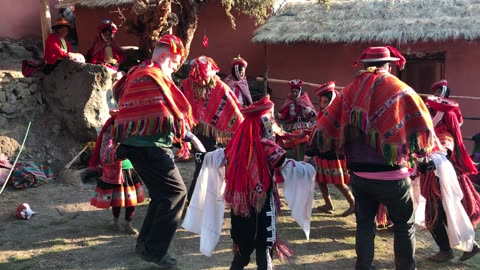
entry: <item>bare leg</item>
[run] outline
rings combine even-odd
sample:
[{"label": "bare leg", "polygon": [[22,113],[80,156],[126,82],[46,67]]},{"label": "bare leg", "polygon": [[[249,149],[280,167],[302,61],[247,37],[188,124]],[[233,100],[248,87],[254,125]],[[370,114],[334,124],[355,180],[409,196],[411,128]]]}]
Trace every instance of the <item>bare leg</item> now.
[{"label": "bare leg", "polygon": [[355,203],[353,195],[347,185],[343,184],[335,184],[335,186],[342,194],[346,199],[348,202],[350,206],[346,211],[342,213],[342,217],[343,215],[345,217],[355,213]]},{"label": "bare leg", "polygon": [[333,206],[327,185],[328,184],[319,183],[318,185],[325,202],[325,205],[318,207],[318,210],[325,213],[332,214],[333,214],[334,207]]}]

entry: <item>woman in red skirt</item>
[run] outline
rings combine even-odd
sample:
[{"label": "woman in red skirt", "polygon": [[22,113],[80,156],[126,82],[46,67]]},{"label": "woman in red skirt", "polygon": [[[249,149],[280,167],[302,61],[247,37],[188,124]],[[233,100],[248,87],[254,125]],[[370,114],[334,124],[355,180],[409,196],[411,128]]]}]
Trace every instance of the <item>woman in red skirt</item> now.
[{"label": "woman in red skirt", "polygon": [[[346,168],[346,162],[344,156],[331,151],[321,153],[310,144],[307,148],[306,156],[314,157],[317,166],[316,181],[318,185],[325,202],[325,204],[319,207],[318,210],[325,213],[333,214],[334,209],[327,185],[328,184],[333,184],[342,194],[347,200],[349,204],[349,208],[341,214],[344,216],[349,216],[355,212],[355,204],[353,196],[347,185],[349,182],[349,175]],[[336,91],[334,81],[327,83],[314,90],[315,94],[320,97],[320,108],[318,116],[320,118],[323,114],[323,110],[325,110],[335,97]]]},{"label": "woman in red skirt", "polygon": [[144,201],[144,190],[141,180],[128,159],[122,161],[115,158],[115,148],[110,135],[110,133],[116,114],[115,110],[110,112],[112,117],[106,122],[97,139],[94,152],[89,165],[90,168],[97,169],[101,162],[102,174],[94,190],[94,193],[90,201],[90,204],[99,208],[109,209],[111,205],[114,218],[114,229],[121,230],[122,228],[119,221],[121,207],[125,207],[125,222],[124,231],[128,234],[137,235],[138,231],[131,224],[135,211],[135,206]]}]

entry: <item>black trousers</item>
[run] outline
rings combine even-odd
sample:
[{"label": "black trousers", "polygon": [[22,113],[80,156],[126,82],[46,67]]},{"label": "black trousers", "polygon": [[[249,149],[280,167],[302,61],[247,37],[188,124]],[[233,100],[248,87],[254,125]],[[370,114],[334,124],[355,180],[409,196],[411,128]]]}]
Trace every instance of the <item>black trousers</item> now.
[{"label": "black trousers", "polygon": [[[195,169],[193,177],[190,185],[188,189],[187,200],[189,202],[193,194],[194,190],[201,168],[203,164],[203,160],[206,153],[201,153],[197,152],[193,155],[195,155]],[[195,136],[201,141],[205,148],[207,152],[215,151],[216,149],[216,142],[214,138],[200,134]]]},{"label": "black trousers", "polygon": [[[441,251],[447,251],[451,250],[447,231],[446,227],[447,221],[446,214],[441,200],[437,198],[437,216],[436,221],[433,226],[430,232],[436,243]],[[433,204],[429,204],[430,208],[426,210],[431,212],[433,217],[434,208],[433,210]]]},{"label": "black trousers", "polygon": [[256,263],[259,270],[264,270],[271,269],[271,254],[274,235],[273,236],[272,227],[275,221],[269,213],[276,210],[272,208],[272,202],[273,199],[270,195],[267,199],[262,211],[256,214],[253,208],[249,217],[238,216],[231,212],[231,238],[238,249],[235,252],[234,258],[231,264],[230,270],[241,270],[249,264],[251,255],[255,250],[256,254]]},{"label": "black trousers", "polygon": [[409,178],[398,180],[378,180],[362,178],[352,173],[350,182],[355,199],[355,212],[357,224],[356,233],[356,247],[357,259],[355,269],[360,270],[366,270],[371,269],[374,256],[374,240],[376,231],[375,218],[379,204],[381,203],[385,205],[389,214],[389,217],[395,226],[394,239],[395,269],[400,270],[412,270],[416,269],[416,263],[414,258],[415,250],[415,233],[413,203],[411,185],[411,181]]},{"label": "black trousers", "polygon": [[155,147],[136,147],[125,145],[120,145],[117,150],[117,156],[120,158],[128,158],[148,189],[151,200],[142,226],[137,241],[137,245],[143,246],[145,255],[153,259],[160,259],[167,254],[169,247],[174,236],[185,204],[186,196],[186,188],[178,169],[174,162],[174,156],[171,149]]}]

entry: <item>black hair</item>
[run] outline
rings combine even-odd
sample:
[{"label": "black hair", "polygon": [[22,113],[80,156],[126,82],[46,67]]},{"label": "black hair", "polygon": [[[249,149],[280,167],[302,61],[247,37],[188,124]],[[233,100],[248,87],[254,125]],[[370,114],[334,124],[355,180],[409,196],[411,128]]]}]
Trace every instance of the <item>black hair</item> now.
[{"label": "black hair", "polygon": [[113,31],[111,27],[108,27],[104,28],[101,32],[102,34],[106,32],[106,31],[110,31],[113,35]]},{"label": "black hair", "polygon": [[52,28],[54,31],[58,31],[57,30],[62,28],[65,27],[69,30],[70,30],[70,27],[67,25],[55,25],[57,26],[53,26]]},{"label": "black hair", "polygon": [[449,97],[451,93],[450,89],[447,85],[447,88],[445,94],[445,98],[449,98]]},{"label": "black hair", "polygon": [[245,67],[241,65],[233,65],[231,70],[231,74],[233,75],[236,80],[240,80],[242,78],[237,78],[237,76],[235,70],[235,66],[239,66],[238,70],[239,69],[240,70],[242,68],[246,69],[245,68]]},{"label": "black hair", "polygon": [[369,63],[364,62],[365,66],[368,67],[374,66],[378,68],[381,67],[383,67],[385,64],[391,62],[389,61],[380,61],[378,62],[367,62]]},{"label": "black hair", "polygon": [[325,93],[320,96],[322,97],[323,96],[328,98],[329,102],[332,98],[333,94],[334,93],[330,91],[330,92]]}]

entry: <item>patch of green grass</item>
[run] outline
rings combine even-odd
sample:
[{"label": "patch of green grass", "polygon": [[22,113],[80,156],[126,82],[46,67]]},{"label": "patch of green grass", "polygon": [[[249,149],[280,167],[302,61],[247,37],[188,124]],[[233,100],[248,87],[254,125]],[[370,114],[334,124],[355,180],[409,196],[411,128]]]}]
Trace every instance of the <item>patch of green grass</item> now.
[{"label": "patch of green grass", "polygon": [[15,263],[17,264],[20,263],[26,262],[30,260],[30,258],[24,258],[17,256],[11,256],[7,258],[8,262]]}]

